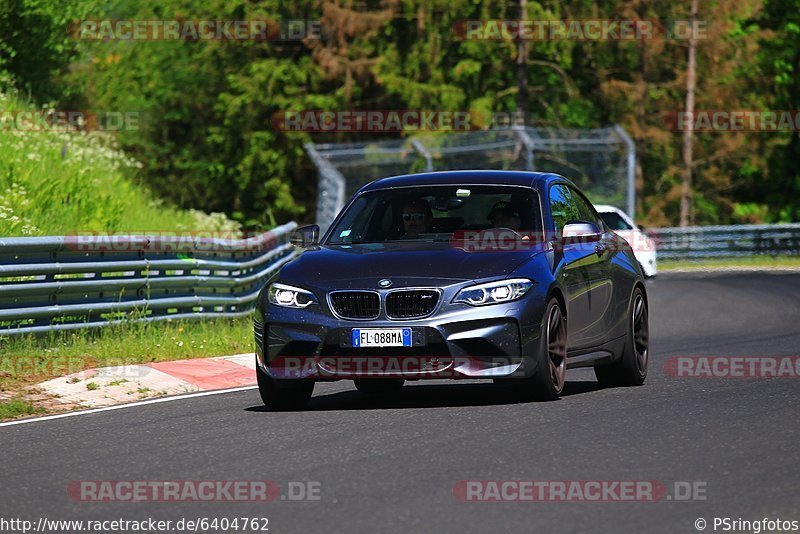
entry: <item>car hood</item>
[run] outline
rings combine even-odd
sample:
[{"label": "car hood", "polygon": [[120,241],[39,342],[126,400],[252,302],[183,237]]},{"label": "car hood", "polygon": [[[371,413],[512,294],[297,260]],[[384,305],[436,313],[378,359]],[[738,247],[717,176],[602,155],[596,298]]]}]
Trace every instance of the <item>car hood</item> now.
[{"label": "car hood", "polygon": [[444,282],[477,280],[507,276],[518,266],[536,254],[538,250],[493,251],[469,252],[446,243],[376,243],[351,245],[323,245],[309,248],[282,268],[280,278],[288,282],[301,283],[305,282],[316,283],[327,281],[336,281],[345,287],[348,282],[367,278],[376,280],[390,277],[397,287],[402,279],[407,283],[420,283],[424,280],[440,279]]}]

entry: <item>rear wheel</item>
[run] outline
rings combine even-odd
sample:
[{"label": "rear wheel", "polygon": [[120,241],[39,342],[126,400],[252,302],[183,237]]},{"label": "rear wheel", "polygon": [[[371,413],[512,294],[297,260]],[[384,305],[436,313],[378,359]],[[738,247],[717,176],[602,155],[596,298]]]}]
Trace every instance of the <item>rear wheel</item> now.
[{"label": "rear wheel", "polygon": [[267,407],[278,410],[291,410],[304,408],[308,403],[313,393],[314,385],[314,381],[304,380],[283,380],[271,378],[261,369],[257,361],[256,366],[257,383],[260,395],[263,402]]},{"label": "rear wheel", "polygon": [[404,383],[404,379],[355,379],[354,383],[358,391],[366,395],[373,396],[377,396],[394,394],[400,391]]},{"label": "rear wheel", "polygon": [[642,289],[638,286],[634,291],[630,303],[628,320],[629,326],[622,353],[622,357],[611,365],[601,365],[595,366],[595,373],[599,383],[605,387],[624,386],[637,386],[643,384],[647,375],[649,355],[649,330],[648,307]]}]

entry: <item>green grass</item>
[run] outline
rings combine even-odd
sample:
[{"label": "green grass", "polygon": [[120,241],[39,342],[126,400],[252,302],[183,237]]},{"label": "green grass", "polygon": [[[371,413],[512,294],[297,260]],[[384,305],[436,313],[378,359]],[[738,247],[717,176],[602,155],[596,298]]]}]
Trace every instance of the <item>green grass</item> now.
[{"label": "green grass", "polygon": [[44,410],[24,400],[15,398],[8,401],[0,402],[0,420],[22,417],[28,415],[33,415],[44,412]]},{"label": "green grass", "polygon": [[[222,214],[179,209],[154,198],[137,178],[141,165],[117,148],[113,135],[91,132],[16,129],[6,121],[0,129],[0,236],[6,237],[90,233],[133,233],[149,231],[238,231],[242,227]],[[26,386],[90,368],[242,353],[253,350],[251,319],[234,320],[222,319],[194,322],[127,323],[102,329],[53,334],[45,336],[0,337],[0,392],[5,392],[0,401],[0,419],[40,413],[43,409],[27,394]],[[18,111],[37,111],[22,98],[0,92],[0,108],[7,117]],[[93,389],[98,385],[90,382],[86,388]]]},{"label": "green grass", "polygon": [[[182,210],[158,200],[140,183],[139,174],[142,165],[122,152],[111,134],[92,132],[17,129],[6,120],[0,128],[0,236],[7,237],[91,233],[133,233],[149,231],[214,231],[237,232],[242,226],[219,213],[208,214],[195,210]],[[254,350],[251,318],[147,323],[126,323],[101,329],[52,334],[44,336],[0,336],[0,393],[0,418],[11,418],[43,412],[35,398],[29,396],[26,386],[91,368],[243,353]],[[0,92],[0,108],[7,117],[18,111],[36,111],[35,107],[17,96]],[[95,389],[98,385],[90,381],[85,387]]]},{"label": "green grass", "polygon": [[91,368],[226,355],[249,352],[254,350],[252,323],[251,317],[233,319],[217,319],[202,321],[182,321],[151,323],[132,323],[87,331],[51,334],[46,336],[9,336],[0,338],[0,391],[16,391],[22,387]]},{"label": "green grass", "polygon": [[[0,236],[66,235],[84,232],[194,231],[237,230],[241,227],[221,214],[208,214],[194,210],[183,210],[167,205],[156,199],[138,182],[137,177],[141,164],[118,150],[114,137],[103,132],[49,131],[17,130],[7,125],[0,129]],[[36,110],[14,95],[0,93],[0,108],[4,113]]]},{"label": "green grass", "polygon": [[693,260],[659,260],[657,268],[661,271],[665,271],[681,269],[700,269],[737,267],[768,268],[800,267],[800,256],[756,256],[737,258],[728,258]]}]

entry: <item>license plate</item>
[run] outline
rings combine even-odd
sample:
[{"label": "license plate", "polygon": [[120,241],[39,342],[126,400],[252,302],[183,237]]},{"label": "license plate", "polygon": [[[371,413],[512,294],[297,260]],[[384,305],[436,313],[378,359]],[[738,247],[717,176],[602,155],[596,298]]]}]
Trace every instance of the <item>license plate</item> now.
[{"label": "license plate", "polygon": [[397,329],[352,329],[352,347],[411,347],[412,343],[411,328],[401,328]]}]

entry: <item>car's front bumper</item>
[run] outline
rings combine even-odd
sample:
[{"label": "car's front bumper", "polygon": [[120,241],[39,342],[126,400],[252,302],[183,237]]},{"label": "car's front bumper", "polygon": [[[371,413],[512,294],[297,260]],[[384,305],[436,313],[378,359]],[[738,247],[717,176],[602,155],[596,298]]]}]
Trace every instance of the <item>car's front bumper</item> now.
[{"label": "car's front bumper", "polygon": [[[287,379],[335,380],[349,378],[394,378],[417,379],[457,378],[496,378],[514,376],[529,376],[534,372],[540,343],[540,326],[544,305],[544,295],[533,289],[518,301],[479,307],[443,303],[431,317],[414,320],[379,320],[365,321],[345,320],[334,317],[323,303],[299,311],[265,304],[261,316],[265,320],[255,322],[258,365],[272,378]],[[354,348],[346,345],[353,328],[394,328],[411,327],[413,342],[412,347],[378,348]]]}]

